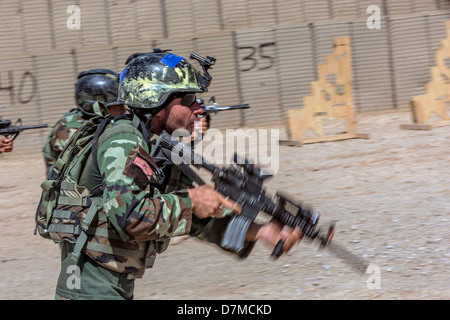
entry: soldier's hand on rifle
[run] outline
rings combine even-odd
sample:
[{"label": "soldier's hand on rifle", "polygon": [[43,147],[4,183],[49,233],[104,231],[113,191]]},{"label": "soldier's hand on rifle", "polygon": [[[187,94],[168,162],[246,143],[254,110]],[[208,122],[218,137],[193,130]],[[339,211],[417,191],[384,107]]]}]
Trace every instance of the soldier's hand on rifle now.
[{"label": "soldier's hand on rifle", "polygon": [[264,225],[259,225],[253,224],[250,228],[247,234],[246,240],[251,241],[255,241],[261,239],[267,244],[272,247],[276,246],[281,239],[284,242],[283,247],[283,252],[288,252],[296,243],[302,239],[303,235],[301,230],[299,227],[294,229],[288,226],[282,224],[275,220],[273,220],[268,223]]},{"label": "soldier's hand on rifle", "polygon": [[226,208],[230,209],[236,213],[240,213],[241,209],[239,205],[233,201],[217,192],[209,185],[203,185],[195,188],[189,189],[189,195],[191,200],[193,213],[199,218],[201,219],[209,217],[222,217],[223,209]]},{"label": "soldier's hand on rifle", "polygon": [[0,140],[0,153],[7,152],[11,152],[13,149],[13,143],[12,139],[9,139],[5,137],[2,137]]},{"label": "soldier's hand on rifle", "polygon": [[205,133],[209,128],[209,118],[210,117],[206,116],[199,119],[199,120],[194,123],[194,129],[191,134],[191,139],[194,140],[204,135]]}]

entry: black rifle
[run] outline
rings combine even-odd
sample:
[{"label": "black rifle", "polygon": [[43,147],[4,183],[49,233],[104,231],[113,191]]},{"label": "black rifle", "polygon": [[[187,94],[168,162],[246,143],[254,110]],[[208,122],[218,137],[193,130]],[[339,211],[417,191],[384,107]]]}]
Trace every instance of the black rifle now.
[{"label": "black rifle", "polygon": [[[164,158],[175,164],[193,181],[200,185],[205,183],[190,166],[205,169],[211,173],[216,191],[238,203],[242,209],[240,215],[235,215],[229,223],[222,242],[222,246],[228,249],[239,251],[243,242],[243,233],[236,230],[243,230],[251,224],[260,212],[268,214],[283,224],[293,228],[298,227],[302,230],[303,235],[309,239],[318,241],[320,248],[327,248],[338,257],[344,260],[361,273],[365,273],[369,265],[366,260],[355,255],[342,246],[331,242],[335,229],[335,223],[331,224],[325,233],[318,227],[319,213],[304,207],[298,202],[279,192],[272,198],[267,195],[263,185],[264,181],[272,176],[264,173],[261,169],[250,163],[245,159],[241,159],[235,154],[233,159],[236,165],[220,168],[209,162],[186,145],[171,137],[167,132],[163,132],[152,150],[152,156],[159,158]],[[277,259],[282,253],[283,242],[279,241],[271,255]]]},{"label": "black rifle", "polygon": [[15,125],[11,125],[11,121],[9,120],[4,120],[0,115],[0,135],[4,135],[6,137],[13,136],[12,140],[14,140],[19,134],[21,132],[25,130],[31,129],[44,128],[49,126],[46,124],[42,125],[26,126],[22,126],[22,122],[20,118],[17,120]]},{"label": "black rifle", "polygon": [[200,117],[208,117],[212,114],[216,114],[217,112],[229,110],[240,109],[246,109],[250,108],[250,104],[235,105],[231,106],[219,107],[217,101],[216,103],[215,96],[211,97],[207,104],[205,104],[203,99],[198,99],[198,101],[204,111]]}]

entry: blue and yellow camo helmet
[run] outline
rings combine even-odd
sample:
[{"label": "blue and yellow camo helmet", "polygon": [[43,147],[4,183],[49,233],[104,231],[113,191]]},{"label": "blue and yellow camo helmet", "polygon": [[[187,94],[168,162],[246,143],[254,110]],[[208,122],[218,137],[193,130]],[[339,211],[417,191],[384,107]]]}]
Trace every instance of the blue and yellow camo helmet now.
[{"label": "blue and yellow camo helmet", "polygon": [[157,49],[153,52],[147,53],[136,53],[130,56],[127,60],[125,69],[120,73],[118,100],[122,103],[134,108],[147,109],[154,109],[162,107],[171,94],[176,93],[199,93],[204,91],[199,85],[197,78],[197,70],[183,57]]}]

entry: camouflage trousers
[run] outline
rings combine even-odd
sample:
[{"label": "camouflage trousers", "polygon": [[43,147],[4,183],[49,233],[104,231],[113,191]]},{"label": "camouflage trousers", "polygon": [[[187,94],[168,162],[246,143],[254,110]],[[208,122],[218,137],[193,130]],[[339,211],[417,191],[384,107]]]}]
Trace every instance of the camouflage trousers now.
[{"label": "camouflage trousers", "polygon": [[75,262],[71,258],[69,253],[73,250],[73,245],[64,241],[61,245],[61,268],[56,288],[55,300],[64,300],[68,299],[73,300],[129,300],[133,299],[134,283],[135,279],[128,279],[126,274],[119,273],[108,269],[100,265],[82,252],[77,262]]}]

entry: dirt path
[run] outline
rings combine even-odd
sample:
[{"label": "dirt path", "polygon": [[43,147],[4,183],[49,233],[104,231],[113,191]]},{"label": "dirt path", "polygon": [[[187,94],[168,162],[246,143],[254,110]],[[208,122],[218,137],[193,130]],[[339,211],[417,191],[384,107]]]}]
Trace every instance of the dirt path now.
[{"label": "dirt path", "polygon": [[[326,251],[319,252],[306,241],[302,241],[287,255],[274,262],[269,257],[270,250],[258,243],[249,259],[240,261],[216,248],[195,239],[186,239],[169,247],[165,254],[159,256],[152,270],[148,270],[142,279],[136,281],[135,299],[450,299],[449,261],[450,257],[450,127],[441,127],[428,131],[400,130],[398,124],[411,122],[408,111],[358,115],[358,132],[370,134],[370,139],[357,139],[292,147],[280,147],[280,168],[278,174],[267,183],[267,189],[273,192],[280,189],[314,206],[322,215],[321,222],[325,225],[332,220],[338,220],[334,240],[369,259],[374,266],[373,273],[360,276]],[[43,179],[44,166],[41,155],[16,155],[0,155],[0,272],[1,276],[0,299],[53,299],[54,288],[59,270],[59,251],[56,245],[33,234],[35,209],[40,196],[39,184]]]}]

